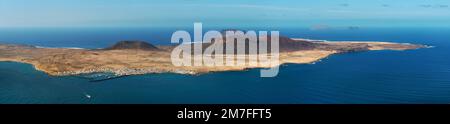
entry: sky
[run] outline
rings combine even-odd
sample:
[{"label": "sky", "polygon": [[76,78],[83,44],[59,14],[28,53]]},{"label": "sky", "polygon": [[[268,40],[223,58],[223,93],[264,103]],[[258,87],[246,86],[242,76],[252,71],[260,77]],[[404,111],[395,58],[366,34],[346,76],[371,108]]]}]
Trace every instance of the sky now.
[{"label": "sky", "polygon": [[111,0],[0,0],[0,27],[156,27],[179,26],[192,26],[194,22],[201,22],[205,25],[222,26],[301,26],[311,27],[346,26],[382,26],[386,27],[405,26],[450,26],[450,0],[220,0]]}]

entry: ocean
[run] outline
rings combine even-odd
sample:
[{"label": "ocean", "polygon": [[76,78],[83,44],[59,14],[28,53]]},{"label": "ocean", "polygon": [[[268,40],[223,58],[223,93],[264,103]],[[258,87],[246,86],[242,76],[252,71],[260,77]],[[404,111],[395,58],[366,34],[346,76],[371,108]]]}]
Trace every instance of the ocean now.
[{"label": "ocean", "polygon": [[[12,62],[0,62],[0,103],[6,104],[10,103],[29,104],[67,103],[98,104],[104,103],[111,104],[133,103],[138,104],[165,104],[196,104],[203,103],[222,104],[227,103],[236,104],[341,104],[373,104],[406,103],[416,104],[429,103],[450,103],[450,58],[450,28],[362,28],[350,30],[344,28],[340,29],[310,30],[306,28],[282,28],[269,30],[279,30],[281,35],[297,38],[303,38],[324,40],[367,41],[385,41],[422,44],[435,46],[431,48],[403,51],[377,51],[359,52],[333,55],[313,64],[286,64],[281,66],[279,76],[272,78],[259,78],[259,69],[252,69],[244,71],[218,72],[192,76],[166,73],[130,76],[98,82],[91,82],[87,79],[77,76],[53,77],[34,69],[32,65]],[[26,44],[47,47],[103,48],[121,40],[143,40],[158,45],[170,45],[170,37],[176,28],[33,28],[1,28],[0,33],[0,43],[7,43]]]}]

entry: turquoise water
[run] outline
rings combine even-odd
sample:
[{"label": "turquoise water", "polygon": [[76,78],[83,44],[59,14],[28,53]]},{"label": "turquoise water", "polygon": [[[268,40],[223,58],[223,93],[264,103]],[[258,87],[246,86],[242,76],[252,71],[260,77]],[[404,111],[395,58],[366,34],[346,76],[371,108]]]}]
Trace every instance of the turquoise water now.
[{"label": "turquoise water", "polygon": [[[91,82],[87,79],[75,76],[61,77],[52,77],[33,69],[32,65],[10,62],[0,62],[0,103],[152,103],[291,103],[434,103],[450,103],[450,39],[450,29],[428,28],[381,28],[353,30],[337,29],[317,31],[291,28],[289,29],[279,29],[281,34],[293,37],[330,40],[368,40],[419,43],[435,46],[434,48],[403,51],[372,51],[334,55],[314,64],[289,64],[281,66],[279,75],[274,78],[260,78],[258,69],[243,71],[212,73],[196,76],[172,74],[152,74],[133,76],[98,82]],[[0,29],[0,38],[1,43],[19,43],[43,46],[97,48],[112,44],[116,41],[132,39],[151,41],[157,44],[168,44],[173,29],[79,29],[75,30],[61,29]]]}]

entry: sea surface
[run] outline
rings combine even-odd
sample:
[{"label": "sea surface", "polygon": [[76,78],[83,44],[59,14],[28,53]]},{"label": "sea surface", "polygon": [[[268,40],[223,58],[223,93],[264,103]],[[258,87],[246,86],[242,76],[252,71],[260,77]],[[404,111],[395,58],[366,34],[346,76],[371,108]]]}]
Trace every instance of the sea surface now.
[{"label": "sea surface", "polygon": [[[414,104],[429,103],[450,103],[450,28],[362,28],[353,30],[345,29],[310,30],[306,28],[282,28],[269,30],[279,30],[281,35],[298,38],[318,39],[323,40],[370,41],[385,41],[422,44],[434,46],[433,48],[403,51],[373,51],[342,54],[333,55],[313,64],[286,64],[281,66],[279,76],[272,78],[259,78],[259,69],[252,69],[245,71],[238,71],[211,73],[195,76],[165,73],[130,76],[98,82],[92,82],[88,79],[78,76],[53,77],[34,69],[32,65],[12,62],[0,62],[0,103],[40,104],[55,103],[82,103],[86,104],[107,103],[115,104],[128,103],[144,104],[149,103],[167,103],[171,104],[188,103],[262,103],[266,104],[277,103],[299,104],[356,103],[370,104],[375,103],[410,103]],[[170,36],[177,28],[32,28],[0,28],[0,43],[11,43],[26,44],[47,47],[103,48],[121,40],[142,40],[159,45],[170,45]]]}]

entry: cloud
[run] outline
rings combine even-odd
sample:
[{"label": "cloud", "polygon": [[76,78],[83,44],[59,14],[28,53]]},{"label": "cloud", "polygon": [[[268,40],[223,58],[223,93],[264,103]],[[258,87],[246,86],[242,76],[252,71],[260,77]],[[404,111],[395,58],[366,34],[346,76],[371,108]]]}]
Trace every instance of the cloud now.
[{"label": "cloud", "polygon": [[347,7],[351,6],[347,3],[342,3],[344,4],[339,4],[339,6],[343,7]]},{"label": "cloud", "polygon": [[305,12],[309,11],[309,9],[293,7],[278,6],[266,5],[261,5],[243,4],[185,4],[180,6],[202,6],[206,7],[221,8],[239,8],[244,10],[247,9],[254,9],[267,10],[271,10],[288,11],[301,11]]},{"label": "cloud", "polygon": [[450,6],[448,5],[438,4],[434,5],[430,4],[422,4],[424,5],[419,5],[420,7],[427,8],[447,8]]},{"label": "cloud", "polygon": [[432,7],[432,5],[426,4],[422,5],[419,5],[419,6],[424,8],[428,8]]},{"label": "cloud", "polygon": [[358,26],[348,26],[347,29],[350,30],[357,30],[361,28]]},{"label": "cloud", "polygon": [[439,5],[440,8],[448,8],[450,6],[446,5]]}]

